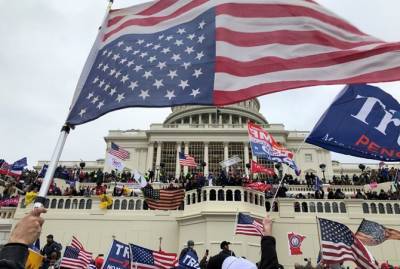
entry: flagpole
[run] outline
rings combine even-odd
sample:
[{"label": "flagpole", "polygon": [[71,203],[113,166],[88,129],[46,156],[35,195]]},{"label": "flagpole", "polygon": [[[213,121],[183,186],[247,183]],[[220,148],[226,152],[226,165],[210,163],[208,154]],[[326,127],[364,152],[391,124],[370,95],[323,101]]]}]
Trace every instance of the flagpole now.
[{"label": "flagpole", "polygon": [[[46,199],[47,194],[57,166],[70,130],[74,128],[74,126],[72,126],[67,123],[65,123],[62,128],[56,145],[52,155],[51,160],[49,165],[45,176],[42,182],[38,195],[35,200],[34,207],[35,208],[45,207],[44,206]],[[109,0],[104,18],[101,26],[99,30],[100,31],[105,22],[111,8],[114,0]],[[74,98],[75,100],[75,95]]]},{"label": "flagpole", "polygon": [[236,213],[235,222],[233,235],[235,236],[236,235],[236,231],[238,219],[239,210],[237,206],[236,208]]},{"label": "flagpole", "polygon": [[[273,209],[276,198],[279,190],[282,184],[284,178],[283,173],[282,171],[280,181],[275,193],[273,197],[269,213],[271,213]],[[280,165],[282,165],[281,163]]]},{"label": "flagpole", "polygon": [[71,128],[72,127],[67,124],[65,124],[62,128],[57,143],[53,152],[52,157],[44,178],[41,185],[38,195],[35,200],[34,207],[34,208],[38,208],[43,207],[45,202],[48,191],[53,177],[59,160],[65,144],[66,140]]}]

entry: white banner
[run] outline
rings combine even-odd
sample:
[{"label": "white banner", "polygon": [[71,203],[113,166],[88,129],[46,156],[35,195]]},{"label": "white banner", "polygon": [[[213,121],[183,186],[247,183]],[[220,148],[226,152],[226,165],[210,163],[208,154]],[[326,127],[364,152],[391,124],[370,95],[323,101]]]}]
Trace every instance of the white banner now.
[{"label": "white banner", "polygon": [[148,184],[146,179],[145,179],[144,175],[142,175],[139,171],[135,170],[134,173],[134,178],[139,184],[141,189],[142,188],[143,188]]},{"label": "white banner", "polygon": [[124,168],[125,167],[123,161],[120,159],[108,153],[107,154],[107,161],[108,165],[114,169],[115,169],[121,172]]},{"label": "white banner", "polygon": [[241,160],[238,156],[234,156],[230,158],[219,163],[222,168],[228,167],[240,162]]}]

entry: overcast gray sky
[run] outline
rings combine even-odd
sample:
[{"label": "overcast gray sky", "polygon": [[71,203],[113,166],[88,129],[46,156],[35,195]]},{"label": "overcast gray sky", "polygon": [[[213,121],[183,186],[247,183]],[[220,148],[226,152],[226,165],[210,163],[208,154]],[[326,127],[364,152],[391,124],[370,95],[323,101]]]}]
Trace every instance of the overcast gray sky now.
[{"label": "overcast gray sky", "polygon": [[[70,0],[66,1],[44,0],[24,0],[12,1],[0,0],[0,34],[1,38],[0,57],[0,157],[12,162],[26,155],[30,166],[41,160],[49,159],[56,142],[60,128],[65,120],[78,78],[95,37],[99,25],[104,15],[107,0]],[[105,156],[105,144],[103,138],[110,129],[148,129],[151,123],[161,123],[170,109],[155,109],[130,108],[108,114],[95,121],[79,126],[69,135],[61,160],[94,160]],[[288,130],[310,130],[341,88],[340,86],[315,87],[276,93],[261,97],[262,112],[270,123],[283,123]],[[317,1],[346,19],[365,32],[387,41],[400,41],[400,21],[397,14],[400,9],[400,0],[377,1],[373,0],[319,0]],[[400,96],[400,82],[378,84],[398,100]],[[139,0],[115,0],[114,8],[127,6],[143,2]],[[334,153],[332,158],[345,162],[359,162],[359,159]]]}]

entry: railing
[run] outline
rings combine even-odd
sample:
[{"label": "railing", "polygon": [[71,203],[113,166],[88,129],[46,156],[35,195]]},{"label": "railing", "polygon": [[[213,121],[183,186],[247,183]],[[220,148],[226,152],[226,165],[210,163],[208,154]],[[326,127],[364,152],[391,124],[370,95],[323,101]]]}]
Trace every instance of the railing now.
[{"label": "railing", "polygon": [[15,212],[16,208],[14,207],[4,207],[0,208],[0,219],[13,219],[14,217]]},{"label": "railing", "polygon": [[[44,205],[45,208],[61,210],[85,210],[98,209],[100,206],[100,199],[94,196],[92,197],[82,197],[52,196],[48,196]],[[148,210],[147,204],[144,199],[140,198],[130,197],[113,197],[113,205],[108,209],[117,210],[126,210],[130,211],[135,210]],[[25,208],[25,199],[22,199],[19,206],[21,208]]]},{"label": "railing", "polygon": [[[358,191],[358,190],[363,191],[365,186],[361,185],[334,185],[324,184],[323,186],[325,190],[325,192],[328,188],[330,189],[334,192],[338,189],[345,193],[354,193]],[[313,192],[315,191],[313,187],[313,186],[308,187],[307,185],[288,185],[288,187],[287,187],[289,192]]]},{"label": "railing", "polygon": [[[269,211],[271,207],[271,201],[266,199],[265,198],[265,194],[262,192],[247,189],[240,187],[233,187],[227,186],[223,187],[219,187],[204,187],[200,189],[188,191],[185,194],[185,200],[184,202],[185,208],[192,205],[204,202],[241,202],[253,205],[259,207],[265,207],[266,211]],[[278,211],[278,203],[274,202],[274,212]]]}]

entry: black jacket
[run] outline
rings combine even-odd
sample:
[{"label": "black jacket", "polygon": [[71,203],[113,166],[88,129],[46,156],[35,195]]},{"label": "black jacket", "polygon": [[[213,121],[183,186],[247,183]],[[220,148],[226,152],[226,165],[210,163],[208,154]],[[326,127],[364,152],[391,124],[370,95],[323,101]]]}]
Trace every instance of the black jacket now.
[{"label": "black jacket", "polygon": [[263,236],[261,240],[261,260],[259,263],[258,268],[261,269],[273,269],[284,268],[279,264],[276,250],[276,242],[274,237],[270,236]]},{"label": "black jacket", "polygon": [[29,254],[28,247],[27,245],[16,243],[9,243],[4,246],[0,252],[0,268],[13,269],[23,269],[25,268],[25,264]]}]

